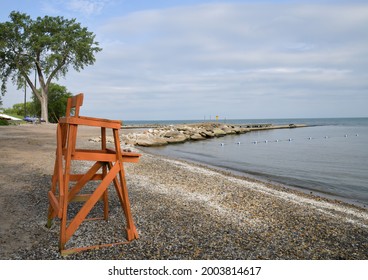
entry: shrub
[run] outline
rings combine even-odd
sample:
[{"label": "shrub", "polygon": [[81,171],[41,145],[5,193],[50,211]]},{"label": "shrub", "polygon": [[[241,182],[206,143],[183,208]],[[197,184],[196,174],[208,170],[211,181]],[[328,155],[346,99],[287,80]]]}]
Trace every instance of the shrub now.
[{"label": "shrub", "polygon": [[4,126],[9,125],[9,122],[8,121],[4,119],[0,119],[0,126]]}]

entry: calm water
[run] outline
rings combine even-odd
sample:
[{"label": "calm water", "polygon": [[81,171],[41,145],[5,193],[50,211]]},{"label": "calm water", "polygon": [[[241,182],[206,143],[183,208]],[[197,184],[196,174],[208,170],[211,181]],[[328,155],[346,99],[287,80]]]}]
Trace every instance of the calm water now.
[{"label": "calm water", "polygon": [[[150,148],[149,151],[173,157],[191,160],[243,173],[267,180],[301,188],[305,190],[332,196],[339,199],[359,204],[368,205],[368,118],[353,118],[351,119],[311,119],[255,120],[228,120],[227,123],[266,123],[279,124],[302,123],[310,125],[310,127],[293,129],[286,129],[252,132],[240,135],[229,136],[201,141],[167,146],[156,148]],[[180,123],[180,121],[166,121],[166,123]]]}]

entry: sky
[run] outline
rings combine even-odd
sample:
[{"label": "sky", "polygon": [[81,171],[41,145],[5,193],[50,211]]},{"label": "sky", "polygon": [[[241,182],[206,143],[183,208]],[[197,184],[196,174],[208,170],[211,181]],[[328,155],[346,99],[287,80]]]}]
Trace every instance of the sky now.
[{"label": "sky", "polygon": [[[74,94],[85,93],[81,115],[127,120],[180,120],[225,118],[232,119],[355,117],[368,117],[368,1],[350,0],[346,1],[316,0],[303,1],[281,0],[215,1],[207,0],[63,0],[1,0],[0,5],[0,22],[8,21],[10,12],[14,10],[29,14],[33,18],[47,16],[62,16],[69,19],[74,18],[95,35],[103,51],[97,54],[95,64],[77,73],[71,68],[65,78],[53,81],[64,86]],[[3,98],[3,107],[7,108],[24,101],[24,90],[17,90],[9,81],[8,91]]]}]

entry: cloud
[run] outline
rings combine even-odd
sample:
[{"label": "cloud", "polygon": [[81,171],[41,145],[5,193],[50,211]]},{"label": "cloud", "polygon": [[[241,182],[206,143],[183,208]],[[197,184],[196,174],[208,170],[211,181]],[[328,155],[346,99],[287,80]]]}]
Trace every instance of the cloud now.
[{"label": "cloud", "polygon": [[99,14],[107,3],[110,2],[107,0],[71,0],[67,2],[67,5],[68,9],[72,10],[72,11],[81,13],[88,16],[95,14]]},{"label": "cloud", "polygon": [[110,0],[69,0],[65,1],[57,0],[50,0],[41,2],[42,8],[41,8],[44,13],[54,15],[59,15],[65,13],[64,11],[67,10],[70,15],[71,12],[71,16],[78,16],[82,15],[87,17],[100,14],[105,7],[112,1]]},{"label": "cloud", "polygon": [[[364,4],[251,4],[217,3],[138,11],[108,19],[100,24],[96,33],[103,49],[97,56],[96,64],[79,73],[68,75],[65,81],[71,91],[85,91],[89,95],[85,110],[93,115],[129,119],[187,119],[219,114],[231,118],[294,117],[319,117],[328,112],[329,116],[352,115],[368,115],[361,104],[367,104],[368,74],[368,5]],[[67,8],[77,11],[87,6],[86,14],[101,13],[106,1],[80,1],[68,1]],[[315,111],[305,108],[306,104],[314,104]],[[330,109],[331,99],[335,107]],[[322,109],[329,106],[329,110]]]}]

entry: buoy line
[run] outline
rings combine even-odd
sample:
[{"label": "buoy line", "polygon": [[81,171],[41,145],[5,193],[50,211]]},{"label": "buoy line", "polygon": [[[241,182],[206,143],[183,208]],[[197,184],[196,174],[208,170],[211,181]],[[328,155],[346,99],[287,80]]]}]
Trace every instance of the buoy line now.
[{"label": "buoy line", "polygon": [[[262,144],[284,142],[289,142],[298,141],[298,139],[288,138],[288,139],[281,140],[283,139],[267,140],[269,139],[261,140],[254,140],[249,143],[253,144]],[[331,136],[327,135],[322,138],[314,137],[310,137],[312,136],[302,139],[309,140],[328,139],[339,138],[348,138],[349,136],[350,135],[346,134],[343,136]],[[224,143],[220,143],[220,146],[230,145],[235,144],[239,146],[245,144],[247,144],[247,142],[239,142],[241,141],[234,143],[228,143],[230,144]],[[354,134],[355,137],[357,137],[360,135],[358,134]]]}]

